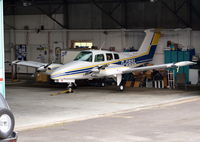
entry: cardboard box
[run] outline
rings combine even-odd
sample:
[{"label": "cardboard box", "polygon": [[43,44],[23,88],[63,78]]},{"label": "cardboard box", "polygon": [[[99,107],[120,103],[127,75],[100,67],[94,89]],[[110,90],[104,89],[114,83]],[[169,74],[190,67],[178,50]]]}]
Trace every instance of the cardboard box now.
[{"label": "cardboard box", "polygon": [[132,87],[132,83],[133,85],[132,81],[126,81],[125,86],[126,87]]},{"label": "cardboard box", "polygon": [[36,77],[36,81],[39,82],[48,82],[49,80],[49,75],[46,74],[42,72],[38,72],[40,73],[37,73]]},{"label": "cardboard box", "polygon": [[146,66],[153,66],[155,64],[151,64],[150,63],[146,64]]},{"label": "cardboard box", "polygon": [[134,87],[138,88],[139,86],[140,88],[140,81],[135,81],[134,83]]},{"label": "cardboard box", "polygon": [[136,71],[138,72],[133,72],[133,75],[136,76],[141,75],[143,73],[140,71]]},{"label": "cardboard box", "polygon": [[152,79],[152,75],[153,71],[151,70],[149,70],[145,72],[145,77],[148,79]]},{"label": "cardboard box", "polygon": [[167,88],[168,84],[168,81],[167,76],[164,76],[163,78],[164,84],[164,88]]}]

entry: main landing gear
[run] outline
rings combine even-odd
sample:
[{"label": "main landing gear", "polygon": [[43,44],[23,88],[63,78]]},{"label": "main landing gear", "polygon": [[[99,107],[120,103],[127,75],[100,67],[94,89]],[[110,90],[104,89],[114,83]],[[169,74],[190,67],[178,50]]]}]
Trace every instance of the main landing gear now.
[{"label": "main landing gear", "polygon": [[123,75],[119,74],[117,75],[116,76],[116,80],[118,88],[119,86],[119,91],[124,91],[124,84],[122,80],[122,76]]}]

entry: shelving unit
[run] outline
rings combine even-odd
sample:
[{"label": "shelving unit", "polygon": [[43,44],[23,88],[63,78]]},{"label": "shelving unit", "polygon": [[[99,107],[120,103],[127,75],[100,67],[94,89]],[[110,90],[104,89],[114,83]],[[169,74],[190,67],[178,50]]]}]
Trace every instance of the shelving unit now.
[{"label": "shelving unit", "polygon": [[[169,50],[165,50],[164,53],[164,59],[165,61],[163,62],[168,63],[173,63],[183,61],[191,61],[192,57],[195,54],[192,48],[191,50],[183,51]],[[176,76],[178,73],[185,74],[185,82],[186,84],[189,83],[189,66],[183,66],[185,67],[181,67],[177,70],[178,69],[168,69],[168,71],[172,72],[174,75],[173,74],[174,78],[174,82],[175,84]]]}]

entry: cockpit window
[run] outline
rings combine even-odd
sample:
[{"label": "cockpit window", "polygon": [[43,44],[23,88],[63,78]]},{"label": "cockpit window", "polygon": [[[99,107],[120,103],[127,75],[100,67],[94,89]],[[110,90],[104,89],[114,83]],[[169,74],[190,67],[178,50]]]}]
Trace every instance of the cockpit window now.
[{"label": "cockpit window", "polygon": [[76,57],[74,60],[75,61],[85,61],[92,62],[92,52],[88,51],[82,51],[84,52],[80,52]]},{"label": "cockpit window", "polygon": [[115,60],[118,59],[119,59],[119,55],[115,53],[114,56]]},{"label": "cockpit window", "polygon": [[113,58],[112,54],[110,53],[106,53],[106,56],[107,60],[112,60]]},{"label": "cockpit window", "polygon": [[103,54],[98,54],[96,55],[95,56],[95,62],[100,62],[105,61],[104,56]]}]

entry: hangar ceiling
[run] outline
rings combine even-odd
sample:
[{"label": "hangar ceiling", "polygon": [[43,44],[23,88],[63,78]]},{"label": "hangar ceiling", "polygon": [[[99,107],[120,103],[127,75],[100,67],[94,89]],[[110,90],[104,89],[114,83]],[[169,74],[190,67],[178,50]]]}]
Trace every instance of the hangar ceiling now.
[{"label": "hangar ceiling", "polygon": [[[200,0],[55,0],[5,0],[4,3],[4,15],[24,15],[41,14],[45,14],[63,28],[66,29],[118,29],[123,28],[127,29],[148,28],[184,28],[189,27],[196,30],[200,29]],[[51,15],[56,14],[63,14],[63,23],[60,22]]]}]

